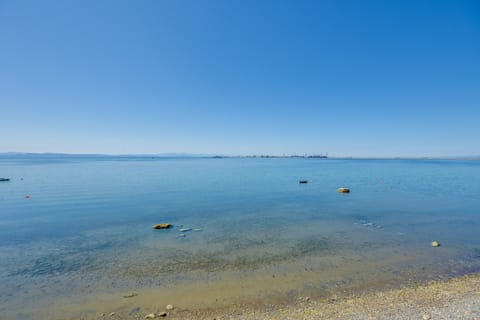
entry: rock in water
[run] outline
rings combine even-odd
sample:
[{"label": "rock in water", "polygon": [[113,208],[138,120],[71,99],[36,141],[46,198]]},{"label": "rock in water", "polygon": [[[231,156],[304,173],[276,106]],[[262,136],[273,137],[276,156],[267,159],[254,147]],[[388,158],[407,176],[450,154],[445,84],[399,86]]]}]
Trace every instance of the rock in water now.
[{"label": "rock in water", "polygon": [[145,319],[152,319],[156,318],[156,315],[152,313],[153,314],[149,314],[145,316]]},{"label": "rock in water", "polygon": [[166,317],[167,315],[167,313],[166,312],[162,312],[157,315],[161,317]]},{"label": "rock in water", "polygon": [[182,228],[178,231],[183,232],[185,232],[192,231],[192,228]]},{"label": "rock in water", "polygon": [[173,310],[174,309],[173,305],[169,304],[166,306],[167,311],[168,310]]},{"label": "rock in water", "polygon": [[153,225],[153,229],[168,229],[173,226],[169,223],[160,223],[162,224],[157,224]]},{"label": "rock in water", "polygon": [[132,293],[130,294],[122,296],[125,298],[130,298],[134,297],[138,295],[137,293]]},{"label": "rock in water", "polygon": [[433,241],[431,244],[432,247],[439,247],[440,245],[440,243],[436,241]]},{"label": "rock in water", "polygon": [[337,191],[340,193],[350,193],[350,189],[348,188],[340,187],[342,188],[338,188]]}]

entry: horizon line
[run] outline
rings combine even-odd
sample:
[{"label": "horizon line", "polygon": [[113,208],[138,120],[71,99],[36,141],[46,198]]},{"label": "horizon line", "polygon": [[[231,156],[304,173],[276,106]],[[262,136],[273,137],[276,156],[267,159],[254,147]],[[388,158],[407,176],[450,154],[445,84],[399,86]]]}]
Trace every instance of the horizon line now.
[{"label": "horizon line", "polygon": [[141,157],[150,157],[154,156],[161,157],[170,157],[191,158],[198,157],[209,158],[213,157],[234,158],[307,158],[310,156],[324,156],[329,159],[359,159],[398,160],[476,160],[480,160],[480,155],[471,155],[467,156],[463,155],[449,156],[356,156],[352,155],[346,156],[336,155],[312,154],[305,153],[300,155],[295,153],[282,155],[265,153],[257,154],[232,154],[210,153],[171,152],[151,153],[77,153],[55,152],[28,152],[8,151],[6,152],[0,152],[0,155],[30,155],[34,156],[49,155],[72,156],[95,156],[118,157],[132,156]]}]

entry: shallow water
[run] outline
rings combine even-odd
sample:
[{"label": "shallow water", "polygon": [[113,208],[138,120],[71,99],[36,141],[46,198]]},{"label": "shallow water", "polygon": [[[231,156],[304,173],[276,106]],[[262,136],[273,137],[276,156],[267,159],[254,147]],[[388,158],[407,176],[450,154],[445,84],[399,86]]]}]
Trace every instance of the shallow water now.
[{"label": "shallow water", "polygon": [[[124,295],[133,292],[140,293],[134,305],[151,304],[153,299],[174,299],[183,307],[195,307],[206,303],[222,305],[238,301],[295,299],[303,295],[320,296],[336,290],[392,286],[410,281],[441,278],[480,270],[480,161],[289,159],[176,159],[133,157],[72,157],[4,155],[0,157],[0,176],[12,178],[10,182],[0,182],[0,312],[6,318],[64,318],[101,311],[102,306],[90,300],[109,302],[109,308],[121,308]],[[163,222],[173,223],[174,229],[153,231],[151,225]],[[335,191],[340,185],[352,189],[351,194],[340,194]],[[443,245],[434,249],[429,245],[435,239]],[[299,179],[309,179],[309,184],[298,184]],[[195,229],[183,233],[180,228]]]}]

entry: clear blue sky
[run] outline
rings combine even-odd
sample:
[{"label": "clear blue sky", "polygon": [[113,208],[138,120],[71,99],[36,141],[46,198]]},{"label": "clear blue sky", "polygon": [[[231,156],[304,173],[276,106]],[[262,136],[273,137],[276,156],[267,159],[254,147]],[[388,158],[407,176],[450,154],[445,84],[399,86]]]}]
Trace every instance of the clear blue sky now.
[{"label": "clear blue sky", "polygon": [[439,156],[480,154],[480,1],[341,1],[248,1],[244,0],[204,1],[34,1],[0,0],[0,151],[92,153],[146,153],[179,152],[236,154],[267,153],[327,153],[340,156]]}]

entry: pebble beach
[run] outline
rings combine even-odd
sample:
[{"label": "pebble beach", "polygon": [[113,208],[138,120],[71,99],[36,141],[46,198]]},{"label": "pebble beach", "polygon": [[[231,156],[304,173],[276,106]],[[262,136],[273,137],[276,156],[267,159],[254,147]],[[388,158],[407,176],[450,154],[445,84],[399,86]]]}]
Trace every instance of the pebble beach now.
[{"label": "pebble beach", "polygon": [[193,310],[183,309],[179,306],[160,304],[151,310],[144,310],[137,308],[100,313],[90,316],[83,316],[79,318],[84,320],[97,319],[172,319],[201,319],[216,320],[239,319],[245,320],[268,319],[305,319],[420,319],[424,320],[449,319],[469,319],[476,320],[480,319],[480,273],[442,281],[435,281],[419,285],[415,285],[384,291],[378,291],[341,297],[335,296],[328,298],[316,299],[308,297],[300,297],[297,302],[287,304],[260,306],[245,304],[237,304],[221,309],[206,309]]}]

